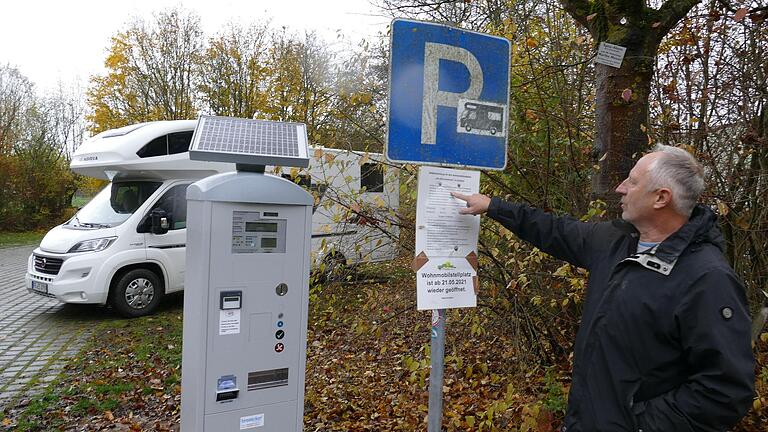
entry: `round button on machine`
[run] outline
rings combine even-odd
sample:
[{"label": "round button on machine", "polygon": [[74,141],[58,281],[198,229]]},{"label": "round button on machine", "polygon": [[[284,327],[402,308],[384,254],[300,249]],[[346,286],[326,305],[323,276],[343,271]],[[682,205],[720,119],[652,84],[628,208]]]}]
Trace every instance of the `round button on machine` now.
[{"label": "round button on machine", "polygon": [[284,322],[283,321],[279,321],[278,320],[277,325],[278,328],[282,328],[284,326]]},{"label": "round button on machine", "polygon": [[284,344],[282,343],[277,343],[275,346],[274,350],[279,353],[283,351],[284,349]]},{"label": "round button on machine", "polygon": [[282,330],[278,330],[275,334],[276,339],[280,340],[284,338],[285,334],[286,333]]}]

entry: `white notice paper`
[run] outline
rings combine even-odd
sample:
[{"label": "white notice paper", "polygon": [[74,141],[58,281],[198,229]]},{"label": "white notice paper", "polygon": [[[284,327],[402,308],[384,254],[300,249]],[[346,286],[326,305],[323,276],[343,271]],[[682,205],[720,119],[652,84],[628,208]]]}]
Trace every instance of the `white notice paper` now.
[{"label": "white notice paper", "polygon": [[601,42],[599,46],[598,53],[595,62],[618,68],[620,68],[626,51],[626,47],[605,42]]},{"label": "white notice paper", "polygon": [[480,216],[459,215],[458,210],[466,205],[465,201],[453,197],[450,193],[457,192],[467,195],[479,192],[480,172],[423,166],[419,170],[416,224],[416,255],[423,252],[431,259],[435,257],[465,257],[471,252],[477,253],[477,246],[480,222]]},{"label": "white notice paper", "polygon": [[476,297],[473,286],[473,278],[477,274],[465,258],[430,258],[431,259],[417,271],[417,310],[429,310],[468,307],[476,307]]},{"label": "white notice paper", "polygon": [[232,309],[230,310],[220,310],[219,329],[219,335],[240,334],[240,325],[241,321],[239,309]]}]

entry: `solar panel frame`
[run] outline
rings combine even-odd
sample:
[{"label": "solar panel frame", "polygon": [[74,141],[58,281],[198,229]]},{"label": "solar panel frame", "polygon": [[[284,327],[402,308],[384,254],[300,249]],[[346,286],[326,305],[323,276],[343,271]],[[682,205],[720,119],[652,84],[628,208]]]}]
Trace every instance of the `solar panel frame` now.
[{"label": "solar panel frame", "polygon": [[230,117],[200,115],[191,142],[189,152],[190,159],[197,160],[228,162],[244,165],[264,166],[268,165],[305,168],[309,166],[308,143],[305,124],[300,123],[271,121]]}]

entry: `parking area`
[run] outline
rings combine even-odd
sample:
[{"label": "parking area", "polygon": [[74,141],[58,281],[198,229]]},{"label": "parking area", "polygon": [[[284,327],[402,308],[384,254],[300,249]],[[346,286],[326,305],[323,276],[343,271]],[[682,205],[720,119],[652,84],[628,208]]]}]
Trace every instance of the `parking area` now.
[{"label": "parking area", "polygon": [[89,306],[80,307],[62,304],[55,300],[28,293],[24,283],[27,259],[34,247],[30,246],[0,248],[0,335],[0,409],[5,410],[24,405],[56,378],[66,364],[78,351],[89,336],[95,323],[109,314],[104,308]]}]

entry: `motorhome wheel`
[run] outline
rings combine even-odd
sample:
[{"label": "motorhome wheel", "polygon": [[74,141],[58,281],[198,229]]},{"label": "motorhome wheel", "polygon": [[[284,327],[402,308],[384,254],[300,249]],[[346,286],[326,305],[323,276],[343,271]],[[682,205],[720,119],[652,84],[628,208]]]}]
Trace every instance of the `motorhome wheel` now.
[{"label": "motorhome wheel", "polygon": [[154,312],[157,308],[163,295],[163,288],[159,278],[153,271],[142,268],[127,271],[116,283],[110,293],[110,302],[113,308],[120,314],[126,317],[136,317],[148,315]]}]

